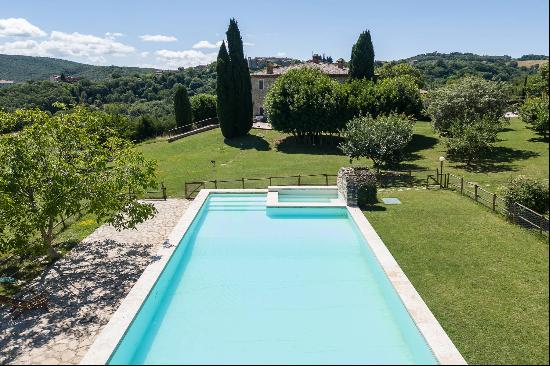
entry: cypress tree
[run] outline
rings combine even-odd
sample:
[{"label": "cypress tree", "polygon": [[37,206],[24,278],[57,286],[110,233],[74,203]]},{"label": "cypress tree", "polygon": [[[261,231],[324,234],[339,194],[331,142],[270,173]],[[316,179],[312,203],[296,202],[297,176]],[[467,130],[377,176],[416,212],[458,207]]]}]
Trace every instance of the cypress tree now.
[{"label": "cypress tree", "polygon": [[231,19],[226,35],[228,43],[228,51],[230,62],[230,72],[232,80],[232,89],[235,100],[234,109],[235,107],[234,123],[237,136],[246,135],[252,127],[253,109],[251,90],[251,84],[250,75],[247,62],[244,56],[243,44],[236,19]]},{"label": "cypress tree", "polygon": [[185,125],[191,124],[193,121],[192,110],[189,98],[187,92],[186,88],[182,85],[177,88],[174,99],[174,107],[176,123],[178,127]]},{"label": "cypress tree", "polygon": [[349,77],[355,79],[363,79],[374,80],[374,58],[375,56],[371,38],[370,31],[368,30],[361,33],[357,41],[352,48],[351,57],[349,64]]},{"label": "cypress tree", "polygon": [[217,59],[216,72],[217,70],[217,85],[216,89],[217,95],[217,111],[218,119],[223,136],[229,139],[238,135],[235,122],[236,120],[236,106],[232,75],[231,72],[231,64],[228,52],[224,41],[220,47]]}]

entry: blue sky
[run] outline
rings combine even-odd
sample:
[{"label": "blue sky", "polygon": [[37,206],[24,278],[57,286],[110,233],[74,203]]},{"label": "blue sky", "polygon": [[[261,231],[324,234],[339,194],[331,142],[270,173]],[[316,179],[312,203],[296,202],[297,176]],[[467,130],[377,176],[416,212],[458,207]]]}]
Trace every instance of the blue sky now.
[{"label": "blue sky", "polygon": [[171,1],[165,0],[145,1],[115,0],[73,1],[63,0],[36,1],[26,0],[0,0],[0,53],[58,57],[87,63],[170,68],[208,63],[215,58],[219,41],[223,40],[230,16],[238,20],[248,56],[272,56],[279,55],[308,60],[313,52],[349,59],[351,47],[362,30],[370,28],[377,60],[388,60],[404,58],[427,52],[469,52],[491,55],[509,55],[516,57],[529,53],[548,54],[548,0],[490,0],[434,1],[430,0],[360,1],[331,0],[307,1],[293,0],[254,1],[234,0]]}]

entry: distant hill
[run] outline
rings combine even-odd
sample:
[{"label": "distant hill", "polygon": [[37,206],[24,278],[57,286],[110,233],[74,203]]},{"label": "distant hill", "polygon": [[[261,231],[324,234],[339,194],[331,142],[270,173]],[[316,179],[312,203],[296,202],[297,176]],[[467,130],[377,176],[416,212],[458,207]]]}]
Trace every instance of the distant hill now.
[{"label": "distant hill", "polygon": [[515,59],[509,56],[496,56],[478,55],[470,53],[462,53],[456,52],[447,54],[443,53],[434,52],[432,53],[423,54],[398,61],[401,62],[407,62],[418,68],[424,75],[429,86],[433,87],[444,83],[448,80],[458,78],[467,75],[477,75],[489,80],[513,82],[526,75],[536,73],[538,66],[544,58],[548,59],[548,56],[540,55],[525,55],[518,59]]},{"label": "distant hill", "polygon": [[11,55],[0,54],[0,80],[12,80],[16,82],[20,82],[32,80],[45,80],[49,79],[51,75],[64,73],[66,75],[86,78],[92,80],[101,80],[110,78],[114,74],[121,76],[146,73],[155,70],[146,68],[109,66],[96,66],[54,58]]}]

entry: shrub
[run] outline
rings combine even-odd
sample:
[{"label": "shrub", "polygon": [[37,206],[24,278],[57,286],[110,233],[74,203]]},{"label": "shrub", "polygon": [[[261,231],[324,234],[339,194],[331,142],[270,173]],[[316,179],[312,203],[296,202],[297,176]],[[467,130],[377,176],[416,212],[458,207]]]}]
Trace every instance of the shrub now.
[{"label": "shrub", "polygon": [[174,110],[175,118],[177,126],[182,126],[191,124],[193,120],[192,110],[189,98],[187,93],[187,89],[183,86],[177,88],[174,98]]},{"label": "shrub", "polygon": [[395,113],[404,114],[408,116],[420,117],[423,108],[422,101],[419,89],[414,78],[408,75],[402,75],[381,80],[376,85],[376,94],[378,102],[378,114],[384,114]]},{"label": "shrub", "polygon": [[520,175],[510,181],[507,186],[501,187],[500,192],[503,196],[507,206],[510,207],[515,203],[521,204],[541,214],[547,213],[549,209],[549,192],[548,181],[543,182],[521,175]]},{"label": "shrub", "polygon": [[447,150],[447,154],[453,159],[466,162],[469,167],[472,162],[476,161],[483,157],[491,148],[496,139],[497,130],[493,124],[489,121],[481,119],[468,123],[456,123],[451,126],[449,135],[452,136],[446,140]]},{"label": "shrub", "polygon": [[278,78],[267,93],[264,103],[269,120],[275,130],[300,136],[313,136],[325,133],[334,133],[343,127],[344,120],[336,113],[340,89],[338,83],[317,69],[304,67],[299,69],[290,70]]},{"label": "shrub", "polygon": [[541,97],[533,97],[526,99],[520,110],[520,115],[522,120],[529,125],[531,129],[532,129],[545,138],[547,138],[549,133],[549,100],[548,95],[543,94]]},{"label": "shrub", "polygon": [[366,157],[372,159],[375,166],[385,166],[397,164],[403,160],[405,148],[412,139],[413,131],[413,123],[404,116],[393,114],[385,116],[379,116],[375,119],[370,116],[356,118],[350,121],[343,132],[346,141],[340,145],[341,150],[352,159],[357,159],[362,157]]},{"label": "shrub", "polygon": [[502,82],[487,81],[477,77],[469,76],[430,92],[426,100],[427,104],[426,110],[432,121],[434,129],[442,134],[446,134],[450,132],[451,125],[459,124],[466,124],[483,118],[495,125],[500,127],[503,121],[503,116],[508,106],[508,90]]},{"label": "shrub", "polygon": [[190,98],[191,105],[193,113],[194,120],[199,121],[214,117],[216,117],[216,107],[217,99],[215,95],[207,94],[198,94]]}]

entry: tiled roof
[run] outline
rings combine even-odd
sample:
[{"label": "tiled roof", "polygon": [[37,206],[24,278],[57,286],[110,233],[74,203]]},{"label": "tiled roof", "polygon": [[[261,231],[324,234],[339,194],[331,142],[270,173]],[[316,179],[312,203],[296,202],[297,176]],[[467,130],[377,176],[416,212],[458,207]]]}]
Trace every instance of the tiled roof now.
[{"label": "tiled roof", "polygon": [[311,67],[320,69],[323,72],[330,75],[340,75],[344,76],[348,74],[348,68],[344,67],[345,68],[340,69],[336,63],[329,64],[327,63],[323,63],[305,62],[307,63],[296,64],[285,67],[273,67],[273,74],[267,74],[266,69],[258,71],[251,75],[259,75],[263,76],[268,75],[280,75],[291,69],[297,69],[307,67]]}]

